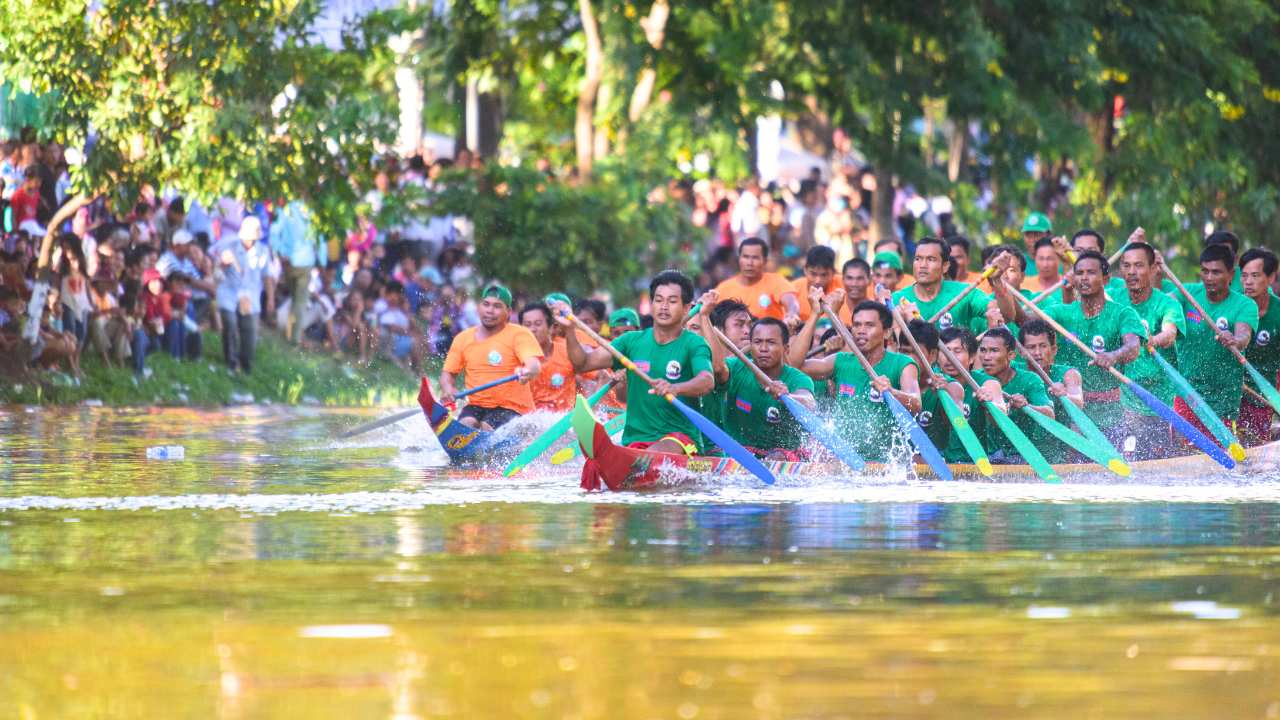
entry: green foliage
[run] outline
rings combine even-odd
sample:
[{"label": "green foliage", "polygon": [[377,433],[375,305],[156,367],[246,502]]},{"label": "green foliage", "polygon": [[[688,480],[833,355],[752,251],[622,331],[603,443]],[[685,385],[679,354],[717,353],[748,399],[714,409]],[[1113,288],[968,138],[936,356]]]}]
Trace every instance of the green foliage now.
[{"label": "green foliage", "polygon": [[337,51],[313,43],[308,31],[321,7],[317,0],[158,3],[147,0],[48,0],[43,2],[0,1],[0,74],[37,93],[59,92],[58,113],[45,133],[72,148],[91,147],[84,160],[72,168],[72,181],[80,191],[111,194],[119,207],[129,207],[141,185],[172,186],[201,199],[229,196],[242,199],[286,197],[310,199],[326,231],[347,225],[355,193],[348,178],[367,169],[375,143],[390,138],[392,114],[365,72],[387,44],[378,35],[352,31]]},{"label": "green foliage", "polygon": [[431,205],[438,212],[466,215],[474,222],[476,238],[475,262],[482,275],[499,278],[512,286],[536,294],[560,290],[583,295],[605,288],[628,298],[637,281],[647,277],[653,268],[670,264],[681,244],[691,242],[691,229],[680,208],[646,199],[653,184],[623,164],[607,163],[597,169],[597,182],[577,186],[552,180],[530,168],[488,165],[482,174],[452,173],[444,176],[443,188]]}]

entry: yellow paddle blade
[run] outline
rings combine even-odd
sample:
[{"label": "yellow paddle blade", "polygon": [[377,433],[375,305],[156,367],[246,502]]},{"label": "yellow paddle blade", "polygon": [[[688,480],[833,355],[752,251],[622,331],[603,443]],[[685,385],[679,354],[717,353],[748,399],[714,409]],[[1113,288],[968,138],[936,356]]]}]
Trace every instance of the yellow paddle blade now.
[{"label": "yellow paddle blade", "polygon": [[1124,460],[1117,458],[1113,458],[1108,461],[1107,466],[1110,471],[1122,477],[1129,477],[1131,474],[1131,468]]},{"label": "yellow paddle blade", "polygon": [[977,460],[976,464],[980,472],[987,477],[991,477],[994,473],[993,467],[988,458],[983,457]]},{"label": "yellow paddle blade", "polygon": [[573,447],[566,447],[556,452],[551,459],[551,464],[558,465],[565,463],[574,458],[576,454]]},{"label": "yellow paddle blade", "polygon": [[1229,454],[1235,461],[1244,461],[1246,458],[1246,454],[1244,448],[1237,442],[1230,444],[1228,450]]}]

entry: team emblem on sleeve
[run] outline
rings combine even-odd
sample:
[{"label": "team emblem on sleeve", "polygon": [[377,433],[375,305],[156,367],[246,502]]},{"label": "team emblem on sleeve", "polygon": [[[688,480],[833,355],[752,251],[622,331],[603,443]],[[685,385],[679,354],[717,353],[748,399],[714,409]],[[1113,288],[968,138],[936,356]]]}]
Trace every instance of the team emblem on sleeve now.
[{"label": "team emblem on sleeve", "polygon": [[667,363],[665,370],[665,375],[668,380],[672,381],[676,380],[681,376],[682,370],[682,366],[680,362],[676,360],[672,360]]}]

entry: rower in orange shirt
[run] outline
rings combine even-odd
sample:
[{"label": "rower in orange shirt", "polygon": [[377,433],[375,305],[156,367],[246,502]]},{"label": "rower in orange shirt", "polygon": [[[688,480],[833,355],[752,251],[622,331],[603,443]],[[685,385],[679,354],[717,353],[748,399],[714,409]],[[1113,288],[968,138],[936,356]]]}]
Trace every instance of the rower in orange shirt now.
[{"label": "rower in orange shirt", "polygon": [[766,242],[753,236],[741,242],[738,253],[739,274],[722,282],[716,289],[720,299],[734,299],[744,303],[754,318],[769,317],[780,320],[791,326],[798,326],[800,322],[800,304],[794,288],[779,274],[765,271],[769,250]]},{"label": "rower in orange shirt", "polygon": [[807,319],[813,310],[809,303],[809,287],[813,286],[821,288],[825,296],[840,286],[840,281],[835,272],[835,253],[830,247],[816,245],[807,250],[804,268],[804,276],[793,282],[793,287],[798,299],[800,310],[799,315],[802,321]]},{"label": "rower in orange shirt", "polygon": [[466,407],[456,416],[459,422],[469,427],[490,431],[519,416],[534,411],[534,404],[528,383],[539,374],[542,350],[534,336],[524,327],[509,323],[512,298],[510,291],[501,285],[491,284],[483,291],[478,310],[480,325],[465,330],[454,337],[445,360],[440,379],[440,403],[447,405],[452,403],[458,391],[455,384],[459,374],[465,375],[465,386],[469,389],[512,374],[520,375],[520,383],[500,386],[470,395]]},{"label": "rower in orange shirt", "polygon": [[572,409],[578,392],[576,375],[568,357],[565,342],[562,338],[553,337],[551,331],[555,325],[548,307],[539,301],[525,305],[519,312],[519,323],[529,330],[537,341],[542,350],[541,369],[537,377],[529,383],[535,407],[540,410],[566,412]]}]

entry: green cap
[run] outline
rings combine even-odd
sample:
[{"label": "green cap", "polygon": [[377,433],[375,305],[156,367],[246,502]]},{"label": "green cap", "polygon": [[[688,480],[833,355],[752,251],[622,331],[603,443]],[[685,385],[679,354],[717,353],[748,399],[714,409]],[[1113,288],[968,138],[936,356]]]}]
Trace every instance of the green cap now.
[{"label": "green cap", "polygon": [[572,307],[572,302],[566,294],[559,292],[555,292],[545,295],[544,302],[549,305],[555,302],[562,302]]},{"label": "green cap", "polygon": [[1052,232],[1052,224],[1049,218],[1044,214],[1040,212],[1032,212],[1027,217],[1022,226],[1022,232]]},{"label": "green cap", "polygon": [[832,324],[829,318],[823,317],[816,321],[815,329],[827,329],[832,327]]},{"label": "green cap", "polygon": [[903,268],[902,261],[898,254],[890,251],[886,251],[875,254],[872,266],[887,265],[901,273]]},{"label": "green cap", "polygon": [[500,284],[495,283],[487,286],[481,294],[481,299],[492,297],[499,299],[509,308],[512,306],[512,295],[510,291]]},{"label": "green cap", "polygon": [[630,308],[624,307],[616,310],[608,316],[608,324],[612,327],[626,326],[635,327],[639,327],[641,323],[637,312]]}]

